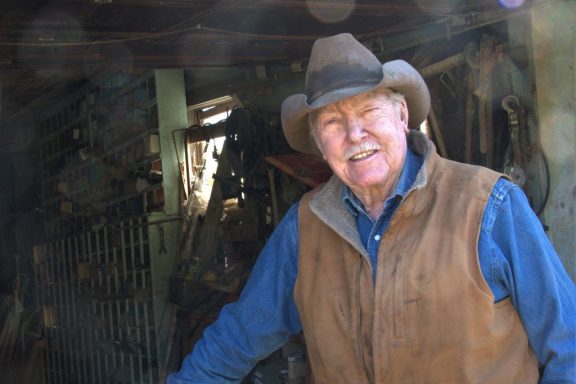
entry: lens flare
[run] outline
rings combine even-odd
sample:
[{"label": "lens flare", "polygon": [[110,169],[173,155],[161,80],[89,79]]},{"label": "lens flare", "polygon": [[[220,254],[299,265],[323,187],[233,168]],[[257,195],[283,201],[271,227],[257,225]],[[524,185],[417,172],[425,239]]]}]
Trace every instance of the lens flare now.
[{"label": "lens flare", "polygon": [[40,78],[58,78],[67,71],[66,61],[62,59],[70,48],[66,44],[73,44],[84,40],[85,36],[85,32],[80,22],[73,15],[49,6],[40,9],[30,23],[30,27],[22,33],[21,41],[21,45],[18,50],[18,61],[25,64],[29,68]]},{"label": "lens flare", "polygon": [[511,8],[511,9],[520,7],[521,6],[524,4],[524,0],[499,0],[500,4],[505,7],[507,8]]},{"label": "lens flare", "polygon": [[327,24],[340,22],[347,19],[355,9],[355,0],[336,1],[332,0],[306,0],[307,7],[312,16],[314,16],[319,21]]},{"label": "lens flare", "polygon": [[0,153],[9,153],[11,154],[30,149],[29,148],[33,145],[35,124],[33,116],[29,112],[22,108],[20,113],[3,120],[0,123]]},{"label": "lens flare", "polygon": [[[108,83],[109,79],[100,77],[98,73],[106,71],[119,73],[123,73],[127,75],[133,73],[134,69],[134,64],[133,55],[130,49],[124,43],[118,42],[111,44],[92,46],[85,51],[83,62],[83,71],[86,77],[94,84],[105,88],[113,85]],[[123,81],[118,75],[114,78],[114,82]]]}]

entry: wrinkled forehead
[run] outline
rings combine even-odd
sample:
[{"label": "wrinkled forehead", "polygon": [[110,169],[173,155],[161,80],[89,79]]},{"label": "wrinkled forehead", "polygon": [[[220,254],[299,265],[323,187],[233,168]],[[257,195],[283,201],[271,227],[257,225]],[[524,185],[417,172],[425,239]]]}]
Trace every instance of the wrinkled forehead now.
[{"label": "wrinkled forehead", "polygon": [[310,112],[309,119],[312,123],[319,115],[338,111],[337,110],[341,107],[351,106],[358,107],[370,102],[376,101],[384,103],[388,103],[392,101],[391,95],[392,91],[386,88],[381,88],[347,98],[339,101],[322,107]]}]

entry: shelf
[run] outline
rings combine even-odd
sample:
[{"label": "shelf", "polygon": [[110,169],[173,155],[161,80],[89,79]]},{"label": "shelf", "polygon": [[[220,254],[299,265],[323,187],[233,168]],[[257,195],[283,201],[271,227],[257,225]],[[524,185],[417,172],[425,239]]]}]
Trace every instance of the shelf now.
[{"label": "shelf", "polygon": [[[53,196],[44,199],[44,203],[51,203],[61,201],[64,199],[75,200],[75,197],[79,196],[83,193],[85,193],[85,189],[73,189],[67,192],[52,192]],[[133,172],[146,165],[160,160],[159,154],[153,154],[139,161],[128,167],[122,167],[121,170],[127,173]],[[60,175],[49,178],[46,180],[45,184],[52,182],[67,182],[67,179],[76,171],[82,167],[82,165],[64,172]],[[83,166],[86,167],[90,167],[88,163]]]},{"label": "shelf", "polygon": [[283,172],[297,180],[312,188],[316,187],[325,182],[331,177],[332,172],[326,163],[320,157],[310,154],[294,153],[292,154],[285,154],[265,157],[265,161],[274,166]]}]

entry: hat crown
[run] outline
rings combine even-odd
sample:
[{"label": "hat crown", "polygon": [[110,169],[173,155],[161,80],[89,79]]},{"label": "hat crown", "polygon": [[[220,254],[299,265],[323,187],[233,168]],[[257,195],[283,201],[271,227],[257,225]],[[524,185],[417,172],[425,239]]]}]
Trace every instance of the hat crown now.
[{"label": "hat crown", "polygon": [[360,43],[349,33],[344,33],[335,36],[319,39],[313,45],[305,79],[305,92],[309,103],[313,104],[315,100],[332,91],[343,88],[368,84],[376,84],[382,80],[382,65],[373,53]]}]

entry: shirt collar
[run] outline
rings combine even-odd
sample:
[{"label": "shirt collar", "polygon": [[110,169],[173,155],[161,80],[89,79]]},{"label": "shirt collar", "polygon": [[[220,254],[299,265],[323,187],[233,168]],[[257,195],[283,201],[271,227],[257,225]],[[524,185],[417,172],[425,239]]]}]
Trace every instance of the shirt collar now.
[{"label": "shirt collar", "polygon": [[[422,157],[415,154],[408,148],[402,170],[394,191],[387,200],[388,200],[397,196],[404,197],[413,184],[420,169],[423,163]],[[343,189],[343,199],[347,208],[352,214],[356,216],[360,210],[363,210],[363,206],[359,199],[355,196],[349,187],[345,185]]]}]

